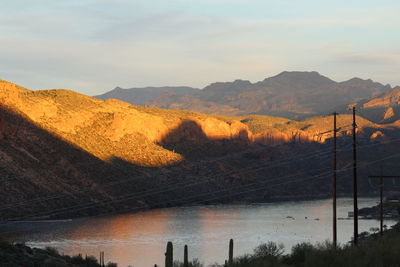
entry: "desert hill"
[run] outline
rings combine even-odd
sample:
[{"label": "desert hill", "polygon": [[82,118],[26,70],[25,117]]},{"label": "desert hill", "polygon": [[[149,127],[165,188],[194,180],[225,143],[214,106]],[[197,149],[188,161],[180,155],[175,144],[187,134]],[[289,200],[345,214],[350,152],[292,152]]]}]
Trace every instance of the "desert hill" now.
[{"label": "desert hill", "polygon": [[231,82],[219,82],[211,84],[200,90],[189,90],[189,94],[181,90],[179,93],[170,91],[156,95],[151,91],[147,91],[147,101],[142,104],[144,89],[115,90],[96,97],[105,100],[111,96],[115,98],[135,104],[165,108],[190,110],[209,114],[230,115],[240,115],[257,114],[279,116],[294,119],[299,119],[332,113],[337,108],[375,96],[392,89],[389,85],[385,85],[369,80],[355,78],[342,82],[336,82],[316,72],[283,72],[273,77],[267,78],[262,81],[254,83],[244,80],[238,80]]},{"label": "desert hill", "polygon": [[[330,160],[331,116],[315,117],[300,121],[261,115],[231,116],[209,115],[188,111],[143,107],[112,99],[104,101],[67,90],[44,90],[32,91],[0,79],[0,174],[3,180],[0,187],[1,219],[26,219],[74,217],[197,203],[246,202],[326,196],[330,190]],[[365,146],[360,158],[362,168],[359,173],[365,174],[373,167],[368,164],[381,155],[398,153],[396,143],[399,138],[398,124],[379,125],[358,117],[358,133],[360,144]],[[350,157],[349,147],[351,123],[351,115],[340,115],[338,119],[341,153],[340,166],[345,168]],[[351,188],[349,179],[343,179],[339,188],[344,195]],[[375,190],[367,183],[361,183],[363,193]],[[398,164],[389,160],[385,164],[392,164],[394,171]],[[368,153],[371,143],[375,153]]]}]

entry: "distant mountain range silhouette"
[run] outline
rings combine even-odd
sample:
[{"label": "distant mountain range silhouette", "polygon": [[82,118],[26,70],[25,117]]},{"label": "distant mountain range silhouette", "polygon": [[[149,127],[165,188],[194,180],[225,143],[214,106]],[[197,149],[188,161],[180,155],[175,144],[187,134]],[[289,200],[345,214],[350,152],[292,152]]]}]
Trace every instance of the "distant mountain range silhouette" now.
[{"label": "distant mountain range silhouette", "polygon": [[244,115],[255,114],[279,116],[291,119],[301,119],[309,117],[328,114],[336,110],[345,111],[349,104],[365,102],[373,98],[394,90],[391,86],[372,81],[355,78],[342,82],[336,82],[316,72],[283,72],[277,75],[255,83],[244,80],[236,80],[232,82],[217,82],[209,85],[202,89],[187,87],[156,87],[123,89],[118,87],[106,93],[95,97],[101,99],[116,98],[137,105],[158,107],[162,108],[190,110],[209,114],[230,115]]}]

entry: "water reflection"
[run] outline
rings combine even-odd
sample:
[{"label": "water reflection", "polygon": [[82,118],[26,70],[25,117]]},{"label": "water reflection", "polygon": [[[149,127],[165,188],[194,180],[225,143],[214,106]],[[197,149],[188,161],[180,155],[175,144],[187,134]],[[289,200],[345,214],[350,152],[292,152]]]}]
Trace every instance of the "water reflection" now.
[{"label": "water reflection", "polygon": [[[183,245],[189,244],[189,258],[198,258],[207,263],[218,262],[222,263],[227,258],[229,238],[235,238],[235,255],[251,252],[254,247],[263,242],[272,241],[283,243],[287,249],[299,242],[320,242],[331,238],[331,200],[319,200],[315,201],[291,202],[251,205],[233,205],[177,208],[158,210],[134,214],[129,214],[69,221],[8,223],[0,225],[0,233],[11,241],[25,242],[29,245],[40,247],[52,246],[67,254],[97,255],[104,250],[106,261],[118,262],[120,266],[152,266],[156,263],[163,267],[165,247],[168,240],[174,242],[174,258],[183,259]],[[342,243],[349,241],[352,234],[352,220],[339,220],[338,225],[338,241]],[[338,217],[346,217],[348,211],[352,209],[352,199],[339,199],[338,204]],[[379,222],[372,220],[361,220],[360,225],[360,232],[377,226]],[[374,205],[377,199],[360,199],[360,207]],[[394,221],[387,221],[389,226]]]}]

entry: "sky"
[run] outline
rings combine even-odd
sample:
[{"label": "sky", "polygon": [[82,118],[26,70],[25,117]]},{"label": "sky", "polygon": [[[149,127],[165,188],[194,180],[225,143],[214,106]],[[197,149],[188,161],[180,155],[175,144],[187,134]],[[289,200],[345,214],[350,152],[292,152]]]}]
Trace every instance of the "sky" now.
[{"label": "sky", "polygon": [[37,0],[1,0],[0,5],[0,78],[10,81],[31,89],[66,88],[90,95],[96,95],[110,90],[117,86],[125,88],[149,86],[172,86],[185,85],[200,88],[217,81],[249,80],[255,82],[285,71],[316,71],[336,81],[341,81],[356,77],[371,79],[385,84],[400,85],[400,0],[338,0],[332,1],[310,0]]}]

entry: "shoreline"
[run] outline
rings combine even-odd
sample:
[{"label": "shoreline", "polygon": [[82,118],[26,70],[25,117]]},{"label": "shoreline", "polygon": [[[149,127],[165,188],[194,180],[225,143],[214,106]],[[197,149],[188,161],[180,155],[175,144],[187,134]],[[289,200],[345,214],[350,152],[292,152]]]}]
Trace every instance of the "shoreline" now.
[{"label": "shoreline", "polygon": [[[190,205],[190,204],[184,205],[186,204],[179,205],[160,207],[156,207],[140,209],[135,211],[119,212],[114,212],[103,214],[98,214],[90,216],[76,217],[69,217],[57,219],[55,218],[42,219],[18,220],[14,221],[12,220],[4,221],[0,221],[0,224],[15,223],[44,222],[42,223],[61,222],[67,222],[72,221],[105,217],[118,215],[131,214],[137,214],[145,212],[183,207],[186,208],[204,206],[213,206],[236,205],[249,205],[266,204],[281,203],[299,201],[306,201],[327,200],[331,198],[323,194],[317,197],[313,196],[305,196],[301,195],[292,197],[286,197],[282,196],[272,197],[267,201],[245,201],[245,200],[230,202],[216,202],[197,204]],[[358,198],[379,198],[379,196],[373,195],[364,195]],[[352,196],[342,195],[337,197],[338,199],[343,198],[350,198]]]}]

